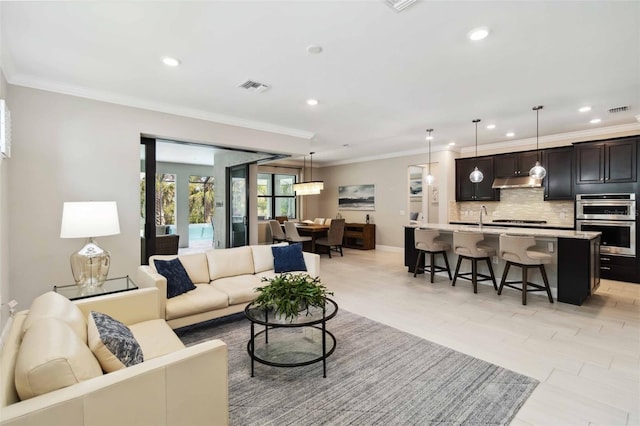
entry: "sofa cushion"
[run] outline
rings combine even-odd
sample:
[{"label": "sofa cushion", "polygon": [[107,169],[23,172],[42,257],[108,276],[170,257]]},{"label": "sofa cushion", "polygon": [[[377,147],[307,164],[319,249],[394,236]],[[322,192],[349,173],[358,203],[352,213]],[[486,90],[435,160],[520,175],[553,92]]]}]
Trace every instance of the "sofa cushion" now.
[{"label": "sofa cushion", "polygon": [[156,319],[133,324],[129,326],[130,330],[142,349],[145,360],[148,360],[180,350],[184,349],[184,345],[175,333],[170,327],[164,319]]},{"label": "sofa cushion", "polygon": [[274,260],[274,269],[276,273],[280,273],[296,271],[307,271],[306,266],[302,252],[302,244],[298,243],[283,247],[272,247],[272,249]]},{"label": "sofa cushion", "polygon": [[175,255],[155,255],[150,258],[150,265],[153,271],[157,273],[157,270],[153,264],[152,260],[169,260],[179,258],[191,280],[194,284],[206,283],[210,282],[207,260],[204,253],[194,253],[190,254],[186,254],[177,256]]},{"label": "sofa cushion", "polygon": [[260,287],[262,284],[259,276],[255,275],[242,275],[231,277],[221,278],[212,282],[210,286],[225,293],[228,297],[229,305],[234,305],[242,303],[252,302],[257,295],[255,288]]},{"label": "sofa cushion", "polygon": [[144,358],[141,347],[128,327],[110,316],[99,312],[91,311],[88,317],[88,341],[89,347],[96,357],[105,372],[111,372],[143,362]]},{"label": "sofa cushion", "polygon": [[253,259],[254,267],[254,272],[259,273],[265,271],[274,269],[274,259],[271,247],[278,246],[286,246],[289,244],[285,242],[271,245],[254,245],[250,246],[252,250]]},{"label": "sofa cushion", "polygon": [[227,294],[220,291],[207,284],[196,284],[196,289],[167,300],[165,312],[165,320],[170,320],[213,310],[225,308],[229,305]]},{"label": "sofa cushion", "polygon": [[15,366],[15,384],[19,397],[23,400],[69,386],[99,376],[103,374],[100,365],[87,345],[68,324],[55,318],[47,318],[34,323],[26,332],[19,349]]},{"label": "sofa cushion", "polygon": [[209,277],[211,281],[221,278],[254,273],[252,249],[248,246],[234,248],[213,250],[209,250],[205,252],[208,261],[209,273]]},{"label": "sofa cushion", "polygon": [[176,258],[171,260],[154,260],[155,266],[159,274],[164,276],[167,280],[167,299],[172,298],[191,290],[196,289],[191,279],[187,273],[179,258]]},{"label": "sofa cushion", "polygon": [[34,324],[38,322],[42,319],[56,318],[68,324],[83,342],[87,343],[87,325],[85,317],[77,306],[65,297],[53,291],[50,291],[37,297],[32,303],[23,325],[23,334]]}]

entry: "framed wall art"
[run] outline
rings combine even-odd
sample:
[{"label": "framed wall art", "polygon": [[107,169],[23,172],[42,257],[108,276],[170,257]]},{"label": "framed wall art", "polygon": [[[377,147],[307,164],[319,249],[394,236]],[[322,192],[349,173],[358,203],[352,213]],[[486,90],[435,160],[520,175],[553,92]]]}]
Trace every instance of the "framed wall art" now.
[{"label": "framed wall art", "polygon": [[366,210],[371,211],[375,210],[375,184],[366,184],[364,185],[356,185],[338,186],[338,192],[339,204],[338,208],[341,210]]}]

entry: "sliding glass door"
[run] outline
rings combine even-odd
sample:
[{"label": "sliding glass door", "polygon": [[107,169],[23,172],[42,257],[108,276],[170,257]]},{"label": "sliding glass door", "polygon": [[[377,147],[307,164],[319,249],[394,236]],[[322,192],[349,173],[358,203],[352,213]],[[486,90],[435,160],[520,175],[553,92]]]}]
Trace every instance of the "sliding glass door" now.
[{"label": "sliding glass door", "polygon": [[249,238],[248,231],[248,181],[249,169],[247,163],[242,165],[232,166],[227,169],[229,190],[228,195],[229,199],[227,203],[229,207],[228,215],[230,228],[229,231],[230,240],[227,246],[232,247],[236,247],[248,245]]}]

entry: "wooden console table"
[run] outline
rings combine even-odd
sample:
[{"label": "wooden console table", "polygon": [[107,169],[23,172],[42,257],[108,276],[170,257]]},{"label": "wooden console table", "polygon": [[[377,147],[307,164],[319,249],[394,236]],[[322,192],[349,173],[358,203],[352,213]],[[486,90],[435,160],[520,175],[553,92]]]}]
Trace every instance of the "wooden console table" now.
[{"label": "wooden console table", "polygon": [[366,250],[375,249],[376,242],[375,241],[375,224],[350,223],[346,223],[345,226],[343,241],[343,247]]}]

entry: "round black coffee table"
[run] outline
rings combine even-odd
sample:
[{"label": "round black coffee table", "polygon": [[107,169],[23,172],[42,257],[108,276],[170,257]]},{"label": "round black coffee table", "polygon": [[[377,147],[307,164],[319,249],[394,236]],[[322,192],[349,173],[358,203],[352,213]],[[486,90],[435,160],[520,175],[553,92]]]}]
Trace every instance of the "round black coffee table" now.
[{"label": "round black coffee table", "polygon": [[[245,309],[245,314],[251,325],[251,337],[247,345],[247,350],[251,360],[251,376],[254,377],[254,361],[267,365],[281,367],[295,367],[307,365],[322,361],[323,365],[323,377],[326,377],[326,360],[334,351],[336,347],[336,337],[326,329],[326,322],[336,316],[338,309],[338,304],[327,297],[324,308],[310,307],[301,311],[296,318],[290,319],[275,315],[272,310],[254,306],[253,302],[247,305]],[[256,325],[261,325],[265,328],[256,333]]]}]

